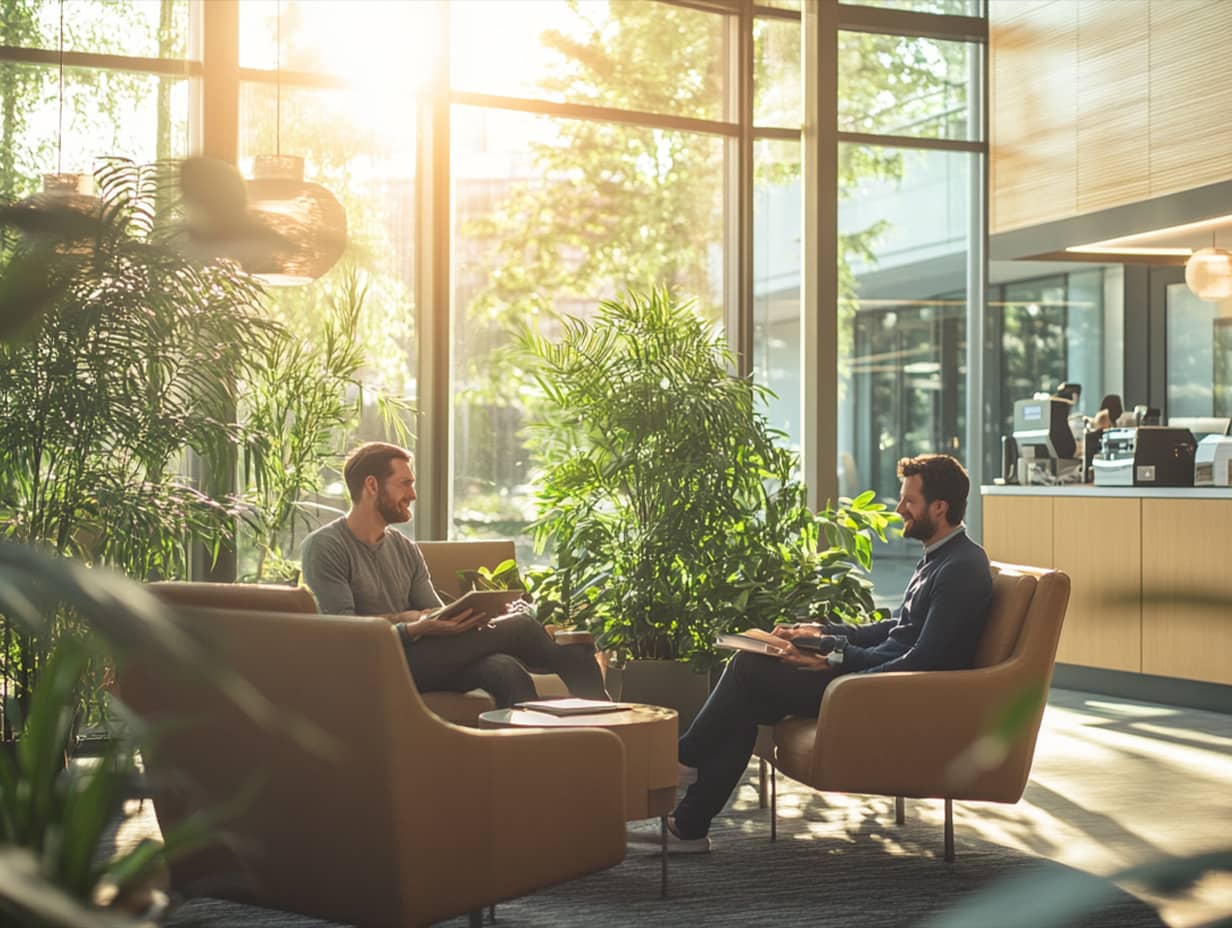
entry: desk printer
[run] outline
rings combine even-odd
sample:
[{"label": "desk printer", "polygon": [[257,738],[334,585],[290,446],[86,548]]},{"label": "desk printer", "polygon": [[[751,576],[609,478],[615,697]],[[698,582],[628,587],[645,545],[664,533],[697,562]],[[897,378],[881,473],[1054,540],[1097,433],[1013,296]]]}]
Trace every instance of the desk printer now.
[{"label": "desk printer", "polygon": [[1141,426],[1136,428],[1106,429],[1101,439],[1101,448],[1092,461],[1097,486],[1193,487],[1196,443],[1189,429],[1163,426]]},{"label": "desk printer", "polygon": [[1204,437],[1198,444],[1195,457],[1194,486],[1232,486],[1232,437],[1212,434]]}]

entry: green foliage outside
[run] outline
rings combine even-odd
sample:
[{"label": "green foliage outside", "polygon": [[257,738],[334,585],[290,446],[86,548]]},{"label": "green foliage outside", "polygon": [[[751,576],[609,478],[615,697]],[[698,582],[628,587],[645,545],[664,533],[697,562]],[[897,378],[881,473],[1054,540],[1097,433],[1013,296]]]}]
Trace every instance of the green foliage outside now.
[{"label": "green foliage outside", "polygon": [[284,338],[268,342],[263,353],[253,357],[247,381],[241,385],[241,420],[245,437],[241,482],[243,503],[240,514],[257,560],[247,580],[294,582],[298,577],[299,528],[310,530],[329,514],[341,514],[319,499],[326,466],[340,471],[342,456],[367,409],[375,408],[381,416],[384,432],[404,446],[409,438],[404,417],[410,409],[401,399],[366,387],[361,377],[365,363],[364,346],[357,335],[367,292],[367,282],[355,272],[345,279],[341,295],[328,303],[322,329],[315,339]]},{"label": "green foliage outside", "polygon": [[732,359],[715,327],[700,320],[692,307],[659,290],[602,303],[593,321],[564,317],[560,341],[549,341],[528,328],[521,343],[544,398],[529,426],[529,439],[542,474],[537,484],[538,521],[533,525],[538,549],[551,546],[555,569],[537,573],[533,584],[536,597],[560,606],[540,619],[568,623],[582,616],[600,646],[626,658],[688,660],[701,669],[717,662],[712,642],[717,632],[827,611],[838,618],[860,622],[874,612],[870,584],[860,574],[871,562],[871,534],[881,536],[896,519],[868,494],[818,515],[808,510],[795,455],[781,447],[755,406],[765,389],[730,373]]},{"label": "green foliage outside", "polygon": [[[585,317],[600,301],[626,291],[648,291],[658,286],[693,298],[700,317],[718,321],[725,302],[717,266],[736,258],[726,251],[725,176],[730,168],[726,145],[714,136],[620,123],[527,117],[529,177],[515,179],[491,209],[459,215],[457,300],[466,307],[467,326],[456,377],[458,403],[467,405],[475,452],[459,457],[461,471],[492,480],[494,492],[460,497],[457,505],[506,523],[523,515],[516,496],[499,490],[536,480],[531,461],[516,437],[486,453],[504,415],[534,419],[539,398],[518,355],[500,350],[528,320],[554,338],[557,312]],[[539,41],[551,54],[539,87],[545,98],[704,118],[723,118],[727,88],[722,31],[700,25],[711,19],[686,8],[635,2],[589,7],[573,4],[566,25],[544,30]],[[902,37],[844,34],[840,49],[844,113],[854,131],[874,131],[862,114],[873,114],[881,132],[912,124],[916,135],[954,137],[953,114],[928,121],[939,97],[961,99],[968,75],[957,65],[961,46]],[[799,42],[770,42],[770,21],[757,20],[755,110],[791,129],[800,125]],[[876,266],[881,242],[891,230],[883,220],[845,226],[840,235],[839,361],[843,375],[852,355],[852,317],[856,310],[857,285],[852,266]],[[837,168],[840,199],[850,201],[872,185],[897,183],[904,175],[903,153],[899,149],[848,145],[841,148]],[[784,143],[757,149],[753,175],[759,192],[800,182],[800,152]]]}]

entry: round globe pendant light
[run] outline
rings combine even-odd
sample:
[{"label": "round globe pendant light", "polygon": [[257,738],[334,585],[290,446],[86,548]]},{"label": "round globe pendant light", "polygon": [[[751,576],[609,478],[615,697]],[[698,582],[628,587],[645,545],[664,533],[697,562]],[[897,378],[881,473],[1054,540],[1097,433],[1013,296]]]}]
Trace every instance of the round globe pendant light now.
[{"label": "round globe pendant light", "polygon": [[1195,295],[1204,300],[1217,301],[1232,298],[1232,253],[1224,249],[1213,247],[1203,248],[1193,253],[1186,262],[1185,269],[1186,284]]}]

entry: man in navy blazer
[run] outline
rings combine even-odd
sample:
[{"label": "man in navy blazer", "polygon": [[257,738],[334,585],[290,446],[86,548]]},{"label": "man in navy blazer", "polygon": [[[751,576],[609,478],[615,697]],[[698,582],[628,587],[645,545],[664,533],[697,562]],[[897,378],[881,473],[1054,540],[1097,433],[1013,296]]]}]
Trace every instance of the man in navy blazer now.
[{"label": "man in navy blazer", "polygon": [[[967,537],[963,521],[971,482],[960,462],[947,455],[924,455],[899,461],[900,500],[896,510],[903,519],[902,535],[922,541],[925,552],[908,584],[901,604],[886,620],[862,626],[833,623],[780,626],[776,631],[788,652],[781,658],[739,652],[729,663],[719,683],[678,744],[683,779],[695,779],[668,820],[668,849],[682,854],[709,851],[709,823],[724,806],[750,761],[760,724],[771,724],[789,715],[816,716],[827,684],[841,674],[964,669],[972,666],[993,593],[988,559],[982,548]],[[792,638],[821,635],[824,654],[793,647]],[[658,845],[658,834],[647,834],[645,841]],[[636,834],[629,839],[636,844],[643,840]]]}]

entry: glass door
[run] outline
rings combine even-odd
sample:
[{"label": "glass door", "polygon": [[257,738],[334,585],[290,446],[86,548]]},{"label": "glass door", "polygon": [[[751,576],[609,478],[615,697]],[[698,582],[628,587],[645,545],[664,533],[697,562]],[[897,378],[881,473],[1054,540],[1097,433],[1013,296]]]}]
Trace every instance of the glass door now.
[{"label": "glass door", "polygon": [[[1202,300],[1193,294],[1184,283],[1171,283],[1165,289],[1165,316],[1166,338],[1164,380],[1166,384],[1166,422],[1181,418],[1202,419],[1232,417],[1232,300],[1221,303]],[[1219,431],[1218,423],[1194,423],[1195,434],[1209,429]]]}]

